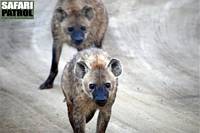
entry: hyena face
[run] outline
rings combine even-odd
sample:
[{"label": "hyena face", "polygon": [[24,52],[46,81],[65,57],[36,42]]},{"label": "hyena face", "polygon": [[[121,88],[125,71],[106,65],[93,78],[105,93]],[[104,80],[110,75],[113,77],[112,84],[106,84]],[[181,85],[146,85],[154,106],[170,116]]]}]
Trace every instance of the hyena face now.
[{"label": "hyena face", "polygon": [[101,106],[105,105],[107,101],[111,94],[115,92],[115,83],[116,83],[115,79],[116,79],[114,75],[109,72],[108,70],[101,68],[99,69],[95,69],[89,72],[88,73],[85,77],[84,84],[84,89],[85,89],[87,93],[97,104]]},{"label": "hyena face", "polygon": [[90,26],[93,19],[94,13],[93,9],[92,8],[88,6],[84,6],[84,7],[80,9],[79,7],[72,7],[68,8],[65,10],[61,8],[61,7],[57,9],[57,11],[59,14],[58,16],[61,23],[61,26],[62,30],[65,34],[66,35],[69,42],[74,45],[81,45],[82,42],[87,39],[88,34],[90,31]]},{"label": "hyena face", "polygon": [[76,65],[76,75],[82,78],[83,83],[83,87],[84,91],[86,94],[87,95],[96,102],[96,104],[100,106],[104,106],[112,95],[116,93],[117,78],[121,73],[122,71],[120,63],[117,59],[112,59],[109,64],[99,64],[96,62],[95,64],[91,64],[91,66],[86,65],[86,63],[82,62],[78,62]]}]

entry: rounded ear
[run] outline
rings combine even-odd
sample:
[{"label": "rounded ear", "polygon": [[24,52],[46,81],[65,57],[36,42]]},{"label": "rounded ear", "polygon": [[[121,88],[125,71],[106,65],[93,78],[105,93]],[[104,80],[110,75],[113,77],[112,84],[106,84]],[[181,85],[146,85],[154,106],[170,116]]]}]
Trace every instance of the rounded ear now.
[{"label": "rounded ear", "polygon": [[87,64],[86,66],[85,62],[81,61],[79,62],[77,62],[75,68],[75,73],[76,77],[79,77],[77,78],[82,79],[85,75],[87,73],[88,69]]},{"label": "rounded ear", "polygon": [[56,10],[56,17],[59,21],[63,21],[67,16],[67,13],[60,7],[59,6]]},{"label": "rounded ear", "polygon": [[111,71],[117,78],[120,74],[121,76],[122,70],[122,69],[120,61],[116,59],[111,59],[110,64],[109,62],[108,66],[111,70]]},{"label": "rounded ear", "polygon": [[87,18],[90,20],[93,18],[94,14],[93,8],[88,6],[84,6],[82,10],[82,14]]}]

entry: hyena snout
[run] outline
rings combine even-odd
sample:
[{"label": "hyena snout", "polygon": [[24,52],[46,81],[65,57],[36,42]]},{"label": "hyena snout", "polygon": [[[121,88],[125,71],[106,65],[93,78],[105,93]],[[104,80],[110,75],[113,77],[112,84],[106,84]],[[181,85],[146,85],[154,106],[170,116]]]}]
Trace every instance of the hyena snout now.
[{"label": "hyena snout", "polygon": [[100,106],[104,106],[107,102],[109,94],[109,93],[106,87],[105,86],[101,86],[93,88],[93,93],[92,93],[94,101],[95,99],[96,104]]},{"label": "hyena snout", "polygon": [[68,27],[67,29],[67,33],[69,33],[71,38],[71,40],[74,44],[79,45],[84,41],[86,37],[85,38],[86,34],[85,36],[86,31],[86,27],[84,26],[80,26],[78,27]]}]

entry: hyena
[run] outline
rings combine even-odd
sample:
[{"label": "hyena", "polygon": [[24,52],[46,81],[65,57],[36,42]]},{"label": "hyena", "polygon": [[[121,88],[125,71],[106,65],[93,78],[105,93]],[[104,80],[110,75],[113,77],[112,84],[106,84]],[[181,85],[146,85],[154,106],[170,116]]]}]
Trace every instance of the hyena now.
[{"label": "hyena", "polygon": [[74,132],[75,133],[85,133],[85,127],[86,123],[90,121],[98,108],[99,110],[96,133],[104,133],[107,127],[111,114],[111,109],[113,104],[115,100],[118,84],[118,77],[122,72],[120,61],[116,59],[112,58],[105,52],[101,49],[91,48],[92,49],[87,49],[80,52],[76,55],[74,57],[66,66],[63,73],[61,84],[62,89],[67,103],[69,120]]},{"label": "hyena", "polygon": [[103,3],[101,0],[59,0],[55,9],[54,14],[52,20],[52,31],[53,41],[52,58],[52,62],[51,66],[50,73],[47,79],[40,87],[40,89],[52,88],[54,80],[58,72],[58,67],[59,59],[61,54],[63,43],[66,43],[71,46],[75,48],[79,51],[86,48],[91,47],[96,47],[100,48],[102,47],[102,43],[108,24],[108,17],[107,12]]}]

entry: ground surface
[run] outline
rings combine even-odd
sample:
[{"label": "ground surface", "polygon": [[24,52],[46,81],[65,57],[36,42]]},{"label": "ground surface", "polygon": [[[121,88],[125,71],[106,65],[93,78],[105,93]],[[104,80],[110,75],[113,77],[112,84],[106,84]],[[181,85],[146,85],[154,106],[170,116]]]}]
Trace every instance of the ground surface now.
[{"label": "ground surface", "polygon": [[[199,0],[193,0],[105,0],[105,4],[108,10],[110,19],[108,31],[104,43],[105,48],[109,53],[122,61],[124,70],[123,74],[120,78],[119,89],[116,102],[113,107],[111,120],[108,127],[107,133],[199,133],[200,122],[199,111],[199,107],[200,103],[199,98],[199,60],[200,28]],[[60,72],[56,80],[54,89],[48,90],[39,90],[38,87],[44,81],[48,74],[50,66],[52,39],[50,29],[50,21],[52,13],[56,0],[36,0],[35,19],[26,21],[22,20],[17,21],[13,20],[7,21],[0,21],[0,133],[71,133],[72,131],[68,121],[67,114],[66,105],[62,102],[64,98],[60,88],[60,83],[61,73],[64,66],[72,57],[76,52],[75,50],[66,46],[63,51],[60,67]],[[87,126],[87,131],[90,133],[95,133],[96,117]]]}]

